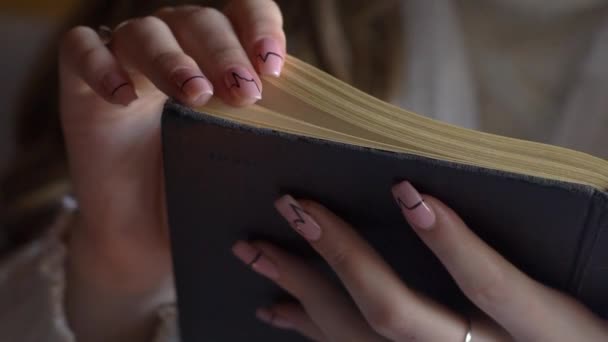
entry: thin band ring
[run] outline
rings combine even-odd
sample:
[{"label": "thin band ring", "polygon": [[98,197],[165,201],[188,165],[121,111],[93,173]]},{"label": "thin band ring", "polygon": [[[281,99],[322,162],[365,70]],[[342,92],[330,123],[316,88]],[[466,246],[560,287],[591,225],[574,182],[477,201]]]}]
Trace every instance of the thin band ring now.
[{"label": "thin band ring", "polygon": [[464,338],[464,342],[471,342],[472,340],[472,324],[470,319],[468,319],[467,322],[467,331]]}]

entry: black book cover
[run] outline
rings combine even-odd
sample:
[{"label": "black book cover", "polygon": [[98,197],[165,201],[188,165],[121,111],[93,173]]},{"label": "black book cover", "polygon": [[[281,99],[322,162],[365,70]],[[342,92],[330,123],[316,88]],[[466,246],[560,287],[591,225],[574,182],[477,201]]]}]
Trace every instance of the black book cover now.
[{"label": "black book cover", "polygon": [[273,208],[273,201],[285,193],[317,200],[353,224],[410,286],[455,309],[465,308],[469,304],[443,267],[406,224],[390,193],[390,187],[399,180],[407,179],[423,192],[434,195],[454,209],[477,234],[518,267],[538,281],[577,297],[597,313],[605,316],[608,312],[608,194],[588,186],[566,183],[419,157],[335,143],[240,125],[197,112],[170,101],[165,107],[162,120],[162,137],[167,203],[178,303],[180,329],[183,342],[206,341],[299,341],[304,339],[291,332],[280,331],[259,322],[254,316],[255,308],[289,298],[269,281],[251,271],[231,254],[231,246],[238,239],[267,239],[308,258],[331,276],[330,271],[302,238],[295,233]]}]

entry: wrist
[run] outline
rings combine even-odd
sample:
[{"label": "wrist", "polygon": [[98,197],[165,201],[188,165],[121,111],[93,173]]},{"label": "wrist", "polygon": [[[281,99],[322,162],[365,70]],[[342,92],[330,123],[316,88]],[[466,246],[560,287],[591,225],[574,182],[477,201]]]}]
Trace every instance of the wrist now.
[{"label": "wrist", "polygon": [[98,234],[90,234],[88,228],[82,226],[82,222],[78,217],[73,223],[68,242],[68,255],[66,269],[66,288],[65,292],[66,312],[71,327],[79,338],[89,341],[142,341],[149,337],[156,321],[156,310],[161,306],[175,301],[169,257],[154,257],[137,248],[129,247],[130,243]]},{"label": "wrist", "polygon": [[73,223],[67,243],[69,253],[67,270],[82,282],[89,283],[85,286],[93,286],[105,291],[110,291],[136,293],[147,293],[172,287],[172,270],[168,243],[158,241],[152,244],[148,241],[137,240],[127,234],[108,234],[105,230],[93,229],[85,224],[81,217],[77,216]]}]

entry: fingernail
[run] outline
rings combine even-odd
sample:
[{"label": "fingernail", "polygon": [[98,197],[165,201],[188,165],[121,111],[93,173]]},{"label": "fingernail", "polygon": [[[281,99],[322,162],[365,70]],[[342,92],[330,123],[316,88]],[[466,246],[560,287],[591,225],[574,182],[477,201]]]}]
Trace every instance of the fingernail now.
[{"label": "fingernail", "polygon": [[173,72],[171,78],[182,94],[184,94],[188,101],[196,103],[203,102],[209,99],[213,94],[213,86],[205,77],[200,71],[189,68],[181,68]]},{"label": "fingernail", "polygon": [[278,315],[271,310],[266,308],[261,308],[256,311],[256,316],[259,320],[268,324],[276,327],[285,329],[289,329],[293,328],[293,324],[290,321],[283,317]]},{"label": "fingernail", "polygon": [[236,67],[229,70],[226,75],[225,81],[226,85],[236,96],[247,99],[252,99],[261,100],[261,90],[255,79],[252,75],[247,69],[240,67]]},{"label": "fingernail", "polygon": [[111,72],[104,77],[102,82],[107,94],[109,94],[111,101],[126,106],[138,98],[136,94],[133,86],[127,78],[118,72]]},{"label": "fingernail", "polygon": [[256,59],[259,72],[263,75],[269,75],[279,77],[280,75],[284,60],[282,50],[279,44],[275,39],[269,38],[264,38],[257,43],[256,54],[257,52]]},{"label": "fingernail", "polygon": [[234,255],[258,273],[271,279],[277,279],[279,275],[277,267],[258,249],[249,243],[242,241],[237,241],[232,248]]},{"label": "fingernail", "polygon": [[435,222],[436,218],[434,211],[426,204],[417,190],[407,181],[404,181],[392,187],[392,191],[396,201],[409,223],[418,228],[427,229],[431,229]]},{"label": "fingernail", "polygon": [[317,222],[310,216],[292,196],[288,195],[284,195],[275,202],[275,207],[279,212],[290,224],[293,228],[305,238],[310,241],[317,241],[321,236],[321,229]]}]

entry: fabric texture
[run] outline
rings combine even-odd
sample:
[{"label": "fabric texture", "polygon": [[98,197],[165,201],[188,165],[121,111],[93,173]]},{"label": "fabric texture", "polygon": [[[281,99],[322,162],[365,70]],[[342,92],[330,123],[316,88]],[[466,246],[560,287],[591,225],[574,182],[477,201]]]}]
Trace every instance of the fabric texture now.
[{"label": "fabric texture", "polygon": [[[4,308],[0,313],[0,329],[3,341],[38,342],[78,342],[70,328],[66,317],[64,305],[65,279],[65,266],[69,253],[64,242],[65,234],[73,217],[75,208],[72,200],[64,201],[64,209],[43,237],[23,247],[0,263],[0,307]],[[169,304],[157,309],[158,324],[153,339],[149,342],[178,342],[175,305]]]}]

